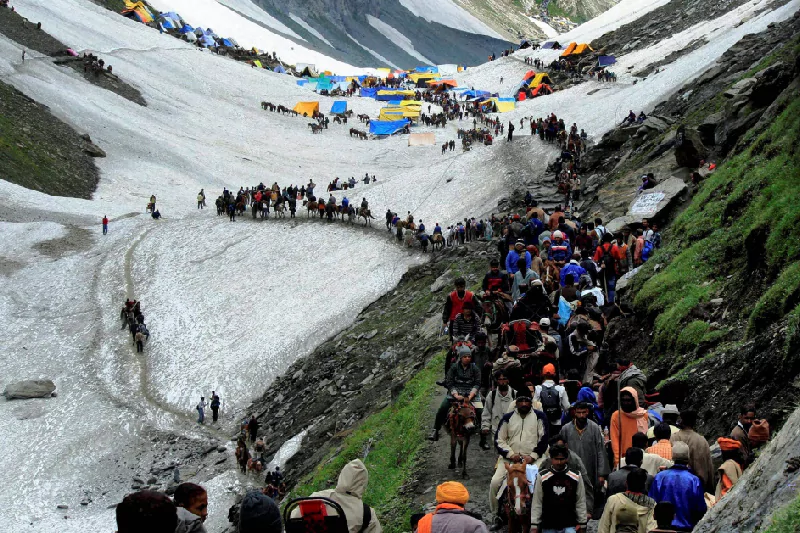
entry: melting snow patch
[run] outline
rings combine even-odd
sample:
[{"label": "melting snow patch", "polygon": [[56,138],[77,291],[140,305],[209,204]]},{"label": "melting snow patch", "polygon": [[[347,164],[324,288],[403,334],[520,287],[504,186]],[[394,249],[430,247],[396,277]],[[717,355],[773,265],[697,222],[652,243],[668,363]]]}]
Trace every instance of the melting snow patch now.
[{"label": "melting snow patch", "polygon": [[401,48],[407,53],[413,57],[429,65],[434,65],[432,61],[419,53],[415,49],[412,42],[400,32],[388,24],[371,15],[367,15],[368,21],[371,26],[379,31],[389,40]]},{"label": "melting snow patch", "polygon": [[306,30],[310,33],[316,37],[321,40],[329,46],[335,48],[333,44],[329,41],[318,31],[300,17],[292,13],[289,13],[289,17]]}]

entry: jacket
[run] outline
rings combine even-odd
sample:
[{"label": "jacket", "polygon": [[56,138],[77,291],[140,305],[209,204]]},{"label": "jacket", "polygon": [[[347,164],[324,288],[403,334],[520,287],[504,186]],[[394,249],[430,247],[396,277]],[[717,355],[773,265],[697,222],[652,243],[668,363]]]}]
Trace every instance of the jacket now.
[{"label": "jacket", "polygon": [[501,418],[495,437],[495,446],[498,452],[502,457],[507,459],[516,454],[528,455],[538,459],[544,454],[548,446],[548,428],[549,424],[545,415],[540,411],[532,409],[530,413],[523,418],[516,409]]},{"label": "jacket", "polygon": [[478,332],[480,327],[480,323],[478,317],[473,310],[471,321],[467,321],[460,312],[453,321],[452,330],[451,332],[454,338],[457,337],[464,337],[469,336],[473,339]]},{"label": "jacket", "polygon": [[551,469],[542,470],[537,477],[532,498],[531,511],[531,525],[538,527],[540,531],[544,529],[554,529],[558,530],[579,525],[585,526],[587,522],[587,515],[584,485],[580,475],[567,467],[563,472],[557,472]]},{"label": "jacket", "polygon": [[653,514],[656,503],[653,499],[643,494],[626,492],[614,495],[608,498],[603,514],[598,525],[598,533],[647,533],[657,527]]},{"label": "jacket", "polygon": [[737,483],[742,474],[742,468],[734,459],[728,459],[718,468],[719,478],[716,489],[715,498],[717,501],[728,493],[733,486]]},{"label": "jacket", "polygon": [[177,526],[175,533],[206,533],[206,530],[200,517],[188,511],[182,507],[177,507],[177,515],[178,519]]},{"label": "jacket", "polygon": [[[514,248],[507,253],[505,264],[506,270],[509,275],[512,275],[517,272],[518,269],[517,264],[521,256]],[[529,269],[531,265],[531,256],[529,252],[525,250],[526,267]]]},{"label": "jacket", "polygon": [[[359,533],[364,521],[364,506],[362,498],[368,482],[368,472],[361,459],[354,459],[344,466],[339,476],[336,488],[331,490],[325,490],[312,493],[311,497],[317,496],[329,498],[337,502],[342,508],[346,517],[349,533]],[[364,533],[382,533],[382,528],[374,509],[370,508],[371,514],[369,525]],[[292,512],[292,517],[299,516],[299,508]],[[333,508],[327,507],[329,513],[336,513]]]},{"label": "jacket", "polygon": [[485,291],[500,291],[506,293],[510,293],[510,288],[509,279],[507,275],[500,272],[494,273],[490,271],[484,277],[482,284],[482,289]]},{"label": "jacket", "polygon": [[[422,518],[418,525],[418,533],[488,533],[488,529],[483,521],[470,515],[459,506],[453,505],[439,505],[434,513],[429,514]],[[430,519],[430,523],[425,523]]]},{"label": "jacket", "polygon": [[572,274],[574,283],[577,284],[581,276],[588,273],[585,269],[579,265],[577,261],[572,260],[560,270],[560,283],[562,287],[566,285],[565,281],[567,274]]},{"label": "jacket", "polygon": [[[627,476],[633,471],[638,469],[638,467],[631,465],[625,465],[610,474],[608,478],[607,492],[607,496],[623,493],[627,490]],[[649,490],[654,479],[654,476],[648,474],[645,489]]]},{"label": "jacket", "polygon": [[[572,449],[568,450],[569,455],[567,465],[569,469],[573,472],[580,474],[584,487],[586,502],[586,509],[588,513],[594,509],[594,488],[595,484],[589,477],[585,466],[581,458]],[[539,467],[542,470],[551,468],[552,462],[548,456]]]},{"label": "jacket", "polygon": [[466,369],[459,361],[450,366],[445,380],[445,384],[450,394],[454,391],[461,395],[467,395],[474,391],[477,395],[481,382],[481,370],[472,362]]},{"label": "jacket", "polygon": [[572,250],[570,245],[568,241],[564,240],[559,244],[552,240],[549,255],[550,259],[554,261],[561,262],[565,262],[569,261],[572,255]]},{"label": "jacket", "polygon": [[485,396],[481,422],[481,430],[489,430],[493,436],[496,432],[501,418],[515,409],[515,405],[516,392],[510,386],[507,393],[504,397],[497,388]]},{"label": "jacket", "polygon": [[455,319],[457,315],[461,313],[464,302],[474,302],[474,297],[473,292],[466,290],[463,297],[459,297],[457,291],[452,291],[447,297],[444,308],[442,317],[442,321],[446,323]]},{"label": "jacket", "polygon": [[[620,410],[615,410],[612,415],[610,421],[610,437],[612,448],[614,455],[614,465],[619,464],[621,457],[624,453],[632,444],[633,435],[638,432],[646,432],[649,424],[647,413],[644,409],[640,408],[632,413],[625,413]],[[634,400],[638,405],[638,393],[633,387],[624,387],[621,391],[627,391],[633,396]]]},{"label": "jacket", "polygon": [[689,447],[689,465],[694,473],[702,482],[705,492],[713,493],[715,489],[714,480],[714,469],[709,446],[706,439],[691,429],[681,429],[680,431],[672,435],[670,440],[673,446],[675,442],[685,442]]},{"label": "jacket", "polygon": [[608,457],[606,452],[602,429],[594,421],[589,420],[583,432],[579,432],[572,421],[563,426],[560,433],[566,440],[571,454],[575,453],[581,460],[586,470],[587,475],[593,486],[597,486],[600,477],[607,478],[609,473]]},{"label": "jacket", "polygon": [[675,506],[675,517],[672,523],[673,526],[686,530],[693,528],[707,510],[707,505],[705,501],[702,481],[685,465],[677,464],[671,468],[660,473],[656,476],[647,495],[658,502],[669,501]]}]

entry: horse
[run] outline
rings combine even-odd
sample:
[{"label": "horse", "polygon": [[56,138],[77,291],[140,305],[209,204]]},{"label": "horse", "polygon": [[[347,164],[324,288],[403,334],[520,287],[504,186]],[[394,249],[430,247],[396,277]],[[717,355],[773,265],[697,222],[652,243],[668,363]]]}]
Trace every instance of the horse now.
[{"label": "horse", "polygon": [[[450,410],[448,416],[448,421],[447,428],[450,434],[450,462],[448,468],[455,470],[457,465],[462,467],[462,477],[467,479],[468,477],[466,464],[467,460],[467,450],[470,441],[471,435],[476,428],[475,422],[476,416],[476,411],[468,401],[464,400],[464,402],[452,401]],[[457,444],[459,447],[459,454],[457,464],[455,452]]]},{"label": "horse", "polygon": [[355,208],[351,205],[350,207],[349,205],[347,212],[348,222],[352,225],[355,221],[356,217],[356,213]]},{"label": "horse", "polygon": [[244,200],[242,198],[235,206],[236,214],[239,215],[243,215],[246,209]]},{"label": "horse", "polygon": [[360,131],[359,132],[359,138],[363,140],[368,140],[368,136],[366,132]]},{"label": "horse", "polygon": [[315,213],[318,211],[319,206],[317,201],[310,201],[306,203],[307,211],[307,218],[311,217],[312,212]]},{"label": "horse", "polygon": [[337,215],[338,210],[336,205],[331,203],[325,204],[324,212],[328,221],[329,222],[333,222],[333,218]]},{"label": "horse", "polygon": [[237,461],[242,473],[246,473],[247,469],[248,462],[250,459],[250,454],[247,448],[246,444],[240,442],[236,449],[235,454]]},{"label": "horse", "polygon": [[334,123],[342,124],[342,120],[340,116],[335,116],[333,120]]},{"label": "horse", "polygon": [[433,245],[432,246],[434,251],[440,250],[444,248],[444,239],[442,234],[440,233],[435,233],[432,237],[432,241]]},{"label": "horse", "polygon": [[359,209],[359,218],[364,218],[365,222],[365,226],[370,225],[368,226],[372,226],[371,221],[374,217],[371,215],[371,211],[367,208],[363,207]]},{"label": "horse", "polygon": [[448,143],[444,143],[441,148],[442,148],[442,154],[443,156],[446,152],[448,148]]},{"label": "horse", "polygon": [[546,291],[549,295],[560,287],[560,269],[554,261],[548,259],[544,264],[544,269],[542,279],[543,284]]},{"label": "horse", "polygon": [[354,135],[357,137],[361,136],[360,135],[360,131],[358,129],[354,128],[350,128],[349,131],[349,133],[351,137]]},{"label": "horse", "polygon": [[368,122],[370,119],[369,115],[365,114],[360,114],[356,116],[358,118],[360,122],[364,122],[368,123]]},{"label": "horse", "polygon": [[505,502],[504,506],[508,519],[508,533],[529,533],[531,522],[531,494],[527,477],[525,464],[505,464],[507,475],[507,485],[505,493]]},{"label": "horse", "polygon": [[276,218],[285,218],[285,213],[286,209],[285,206],[285,202],[281,199],[275,202],[273,206],[273,210],[275,213]]},{"label": "horse", "polygon": [[499,340],[501,326],[509,321],[509,315],[506,305],[497,297],[490,297],[485,299],[482,304],[483,310],[483,322],[490,340],[490,348],[492,336],[496,334]]}]

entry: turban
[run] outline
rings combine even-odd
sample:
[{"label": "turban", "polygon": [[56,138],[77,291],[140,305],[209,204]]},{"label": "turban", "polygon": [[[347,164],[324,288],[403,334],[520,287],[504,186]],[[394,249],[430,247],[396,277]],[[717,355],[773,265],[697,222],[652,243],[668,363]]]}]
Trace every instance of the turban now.
[{"label": "turban", "polygon": [[752,424],[748,433],[748,436],[751,441],[759,443],[767,442],[769,439],[769,435],[770,431],[768,422],[765,420],[754,420]]},{"label": "turban", "polygon": [[458,482],[452,481],[448,481],[439,485],[436,490],[436,499],[437,503],[451,503],[463,506],[469,501],[469,494],[465,486]]},{"label": "turban", "polygon": [[542,375],[545,376],[555,376],[556,374],[555,366],[553,364],[547,363],[549,364],[544,365],[542,369]]},{"label": "turban", "polygon": [[730,438],[720,437],[717,441],[721,450],[724,451],[731,451],[739,449],[742,447],[741,443],[738,441]]}]

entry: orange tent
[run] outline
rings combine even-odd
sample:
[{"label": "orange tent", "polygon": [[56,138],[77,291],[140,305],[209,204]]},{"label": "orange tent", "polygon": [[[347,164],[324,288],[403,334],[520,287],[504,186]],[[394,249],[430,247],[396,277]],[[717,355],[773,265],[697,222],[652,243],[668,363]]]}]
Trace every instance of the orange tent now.
[{"label": "orange tent", "polygon": [[532,97],[549,94],[553,92],[551,87],[548,85],[544,83],[540,84],[534,89],[531,92]]},{"label": "orange tent", "polygon": [[458,85],[456,81],[452,79],[446,79],[442,80],[431,80],[427,81],[428,85],[435,86],[441,85],[445,85],[451,87],[457,87]]},{"label": "orange tent", "polygon": [[536,74],[536,72],[529,70],[525,75],[523,78],[523,80],[527,80],[535,76]]},{"label": "orange tent", "polygon": [[569,44],[569,45],[564,51],[561,55],[561,57],[566,57],[570,55],[574,51],[577,46],[577,42],[573,42]]},{"label": "orange tent", "polygon": [[581,55],[588,52],[594,50],[588,45],[590,44],[580,44],[576,46],[574,50],[571,53],[571,55]]}]

